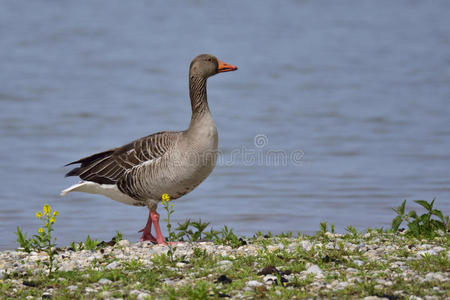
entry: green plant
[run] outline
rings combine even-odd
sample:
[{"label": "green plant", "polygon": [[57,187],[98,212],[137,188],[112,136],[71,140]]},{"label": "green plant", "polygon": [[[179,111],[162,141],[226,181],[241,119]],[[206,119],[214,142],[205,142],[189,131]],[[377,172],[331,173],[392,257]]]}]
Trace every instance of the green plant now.
[{"label": "green plant", "polygon": [[212,240],[217,236],[218,232],[211,229],[210,232],[203,232],[210,223],[208,222],[203,222],[199,219],[198,221],[192,221],[188,218],[183,224],[178,223],[178,227],[175,229],[177,232],[174,237],[178,240],[182,240],[186,237],[187,240],[192,242],[199,241],[203,239],[207,239]]},{"label": "green plant", "polygon": [[86,239],[83,244],[84,248],[84,249],[89,250],[95,250],[95,249],[99,243],[99,241],[94,239],[91,239],[89,235],[88,235]]},{"label": "green plant", "polygon": [[121,241],[123,238],[123,234],[121,232],[117,231],[116,230],[116,234],[113,238],[114,241],[117,242]]},{"label": "green plant", "polygon": [[[437,231],[441,230],[448,233],[449,227],[449,216],[444,216],[441,211],[433,208],[435,200],[434,198],[430,203],[424,200],[415,200],[414,202],[425,208],[426,212],[420,216],[413,210],[405,214],[405,208],[406,200],[403,201],[401,205],[393,210],[398,214],[392,221],[391,229],[396,233],[404,220],[407,224],[408,228],[407,234],[417,237],[427,237],[432,238],[437,235]],[[438,218],[439,219],[433,218],[433,216]]]},{"label": "green plant", "polygon": [[34,234],[32,238],[27,238],[25,234],[22,233],[19,227],[17,227],[17,241],[22,249],[27,252],[36,251],[43,251],[47,253],[48,257],[48,261],[45,261],[44,264],[48,269],[50,277],[54,269],[54,253],[52,249],[55,245],[56,241],[56,237],[52,238],[53,226],[56,220],[56,216],[58,216],[58,211],[52,211],[51,206],[47,204],[45,204],[42,211],[36,212],[36,217],[43,222],[43,227],[38,228],[38,234]]},{"label": "green plant", "polygon": [[227,229],[229,228],[225,225],[223,229],[217,234],[217,238],[214,241],[215,244],[219,244],[228,245],[232,247],[232,248],[236,248],[243,245],[244,243],[243,239],[235,235],[232,229]]},{"label": "green plant", "polygon": [[353,238],[357,238],[358,234],[358,232],[354,226],[350,225],[348,226],[345,229],[348,233],[352,235]]},{"label": "green plant", "polygon": [[176,233],[171,230],[172,226],[170,219],[171,216],[174,212],[173,204],[171,203],[170,202],[170,197],[167,193],[163,194],[161,198],[162,200],[162,204],[167,213],[167,218],[165,219],[167,223],[168,236],[167,241],[167,245],[169,248],[167,254],[170,259],[171,263],[175,263],[175,256],[176,246],[174,246],[174,244],[176,237]]},{"label": "green plant", "polygon": [[17,241],[21,250],[29,253],[32,251],[33,247],[32,239],[28,238],[27,237],[26,233],[23,234],[18,225],[17,228],[16,232],[17,240]]}]

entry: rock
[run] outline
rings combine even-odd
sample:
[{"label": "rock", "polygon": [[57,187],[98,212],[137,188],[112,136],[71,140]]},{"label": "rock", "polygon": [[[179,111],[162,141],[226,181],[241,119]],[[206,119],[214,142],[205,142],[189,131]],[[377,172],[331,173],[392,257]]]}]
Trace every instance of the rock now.
[{"label": "rock", "polygon": [[343,289],[349,285],[349,283],[344,281],[345,282],[341,282],[337,283],[336,287],[334,288],[339,289]]},{"label": "rock", "polygon": [[313,246],[311,242],[306,240],[303,241],[302,240],[300,244],[301,246],[305,251],[309,251],[311,250]]},{"label": "rock", "polygon": [[104,268],[108,270],[114,269],[118,267],[118,263],[117,261],[113,261],[113,262],[109,264]]},{"label": "rock", "polygon": [[86,287],[85,290],[86,293],[92,293],[96,292],[96,290],[90,287]]},{"label": "rock", "polygon": [[358,266],[360,266],[364,265],[364,262],[360,260],[355,260],[352,262]]},{"label": "rock", "polygon": [[5,278],[5,273],[6,273],[4,269],[0,269],[0,280],[1,280]]},{"label": "rock", "polygon": [[71,285],[66,288],[71,291],[75,291],[79,288],[78,287],[74,285]]},{"label": "rock", "polygon": [[104,278],[101,279],[97,282],[102,285],[111,284],[112,282],[111,280]]},{"label": "rock", "polygon": [[440,253],[435,250],[436,249],[431,249],[429,250],[424,250],[418,251],[416,255],[418,259],[419,258],[424,258],[422,257],[426,255],[430,255],[434,256],[439,254]]},{"label": "rock", "polygon": [[247,282],[247,286],[253,288],[258,287],[263,285],[264,284],[255,280],[252,280]]},{"label": "rock", "polygon": [[267,276],[266,274],[263,278],[264,283],[268,285],[271,285],[277,282],[277,276],[269,274]]},{"label": "rock", "polygon": [[305,272],[308,273],[314,274],[317,277],[323,277],[323,273],[321,269],[316,265],[313,264],[309,266]]},{"label": "rock", "polygon": [[447,278],[440,273],[436,273],[430,272],[425,275],[425,280],[428,281],[445,281],[449,279]]},{"label": "rock", "polygon": [[150,294],[143,292],[139,293],[137,296],[137,300],[144,300],[150,297]]},{"label": "rock", "polygon": [[168,285],[172,285],[170,286],[175,285],[175,282],[173,280],[166,278],[163,280],[163,284],[164,283]]},{"label": "rock", "polygon": [[118,242],[118,245],[124,247],[126,247],[130,245],[130,242],[127,240],[122,240]]},{"label": "rock", "polygon": [[181,262],[177,262],[176,265],[176,267],[182,268],[186,266],[186,263]]},{"label": "rock", "polygon": [[112,293],[109,291],[104,291],[100,293],[100,297],[104,298],[108,298],[111,297]]}]

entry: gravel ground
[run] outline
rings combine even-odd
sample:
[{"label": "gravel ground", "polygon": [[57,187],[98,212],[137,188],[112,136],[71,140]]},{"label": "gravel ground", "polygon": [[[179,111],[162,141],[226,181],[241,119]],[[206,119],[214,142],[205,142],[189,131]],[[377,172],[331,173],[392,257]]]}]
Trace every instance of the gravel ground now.
[{"label": "gravel ground", "polygon": [[[18,298],[31,299],[49,298],[58,299],[77,298],[128,299],[196,299],[213,298],[251,299],[255,298],[280,299],[305,298],[400,299],[450,299],[449,264],[450,255],[448,233],[432,240],[419,240],[401,235],[373,231],[362,234],[333,234],[328,232],[314,236],[255,238],[244,241],[242,246],[236,247],[208,242],[180,243],[172,248],[145,242],[134,243],[124,240],[92,250],[74,251],[68,248],[56,249],[56,269],[50,278],[44,262],[48,259],[46,252],[5,251],[0,253],[0,299]],[[175,252],[170,256],[170,248]]]}]

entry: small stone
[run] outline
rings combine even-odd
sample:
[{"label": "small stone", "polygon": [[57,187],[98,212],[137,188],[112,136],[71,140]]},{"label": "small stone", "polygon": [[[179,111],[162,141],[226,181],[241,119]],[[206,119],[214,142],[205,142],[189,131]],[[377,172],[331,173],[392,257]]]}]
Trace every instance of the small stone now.
[{"label": "small stone", "polygon": [[336,289],[343,289],[349,285],[349,283],[347,282],[340,282],[336,285]]},{"label": "small stone", "polygon": [[364,262],[360,260],[355,260],[352,262],[358,266],[360,266],[364,265]]},{"label": "small stone", "polygon": [[265,283],[266,284],[271,285],[277,282],[277,277],[275,275],[269,274],[264,276],[263,280]]},{"label": "small stone", "polygon": [[313,274],[317,277],[323,277],[323,273],[319,266],[312,264],[314,265],[312,265],[304,272]]},{"label": "small stone", "polygon": [[112,293],[109,291],[104,291],[100,293],[100,296],[103,298],[107,298],[111,297]]},{"label": "small stone", "polygon": [[252,287],[253,288],[258,287],[263,285],[264,284],[255,280],[250,280],[252,281],[248,281],[247,284],[248,287]]},{"label": "small stone", "polygon": [[66,288],[71,291],[75,291],[79,288],[78,287],[74,285],[71,285]]},{"label": "small stone", "polygon": [[117,261],[113,261],[113,262],[109,264],[104,268],[109,270],[111,269],[114,269],[118,267],[118,263]]},{"label": "small stone", "polygon": [[329,250],[333,250],[334,248],[334,244],[331,242],[330,242],[324,247]]},{"label": "small stone", "polygon": [[96,290],[90,287],[86,287],[85,290],[86,293],[92,293],[96,292]]},{"label": "small stone", "polygon": [[144,300],[150,297],[150,295],[148,293],[142,292],[138,294],[137,299],[138,300]]},{"label": "small stone", "polygon": [[0,280],[1,280],[5,278],[5,270],[4,269],[0,269]]},{"label": "small stone", "polygon": [[163,284],[164,283],[168,285],[172,285],[170,286],[175,285],[175,282],[172,280],[167,278],[163,280]]},{"label": "small stone", "polygon": [[103,278],[99,280],[98,283],[104,285],[113,283],[112,282],[112,281],[108,279],[104,278]]},{"label": "small stone", "polygon": [[177,262],[176,265],[176,267],[182,268],[186,266],[186,263],[181,262]]},{"label": "small stone", "polygon": [[418,251],[416,255],[418,259],[419,258],[424,258],[422,257],[426,255],[430,255],[434,256],[439,254],[440,253],[434,250],[435,249],[431,249],[429,250],[424,250]]},{"label": "small stone", "polygon": [[311,250],[313,245],[312,244],[310,241],[304,240],[306,241],[302,241],[300,244],[305,251],[309,251]]},{"label": "small stone", "polygon": [[435,272],[437,273],[430,272],[425,275],[425,280],[428,281],[444,281],[447,279],[440,273]]},{"label": "small stone", "polygon": [[122,240],[118,242],[118,245],[124,247],[131,245],[129,244],[131,243],[127,240]]}]

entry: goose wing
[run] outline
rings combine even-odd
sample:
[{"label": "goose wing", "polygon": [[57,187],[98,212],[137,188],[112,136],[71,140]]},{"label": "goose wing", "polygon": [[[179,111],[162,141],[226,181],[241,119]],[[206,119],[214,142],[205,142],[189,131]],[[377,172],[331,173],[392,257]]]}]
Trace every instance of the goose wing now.
[{"label": "goose wing", "polygon": [[141,138],[123,146],[98,153],[92,155],[67,164],[66,166],[74,164],[80,164],[80,166],[73,169],[66,174],[66,176],[79,176],[82,180],[95,182],[99,184],[115,184],[130,170],[143,164],[148,164],[164,155],[174,144],[181,132],[165,132],[160,132]]}]

